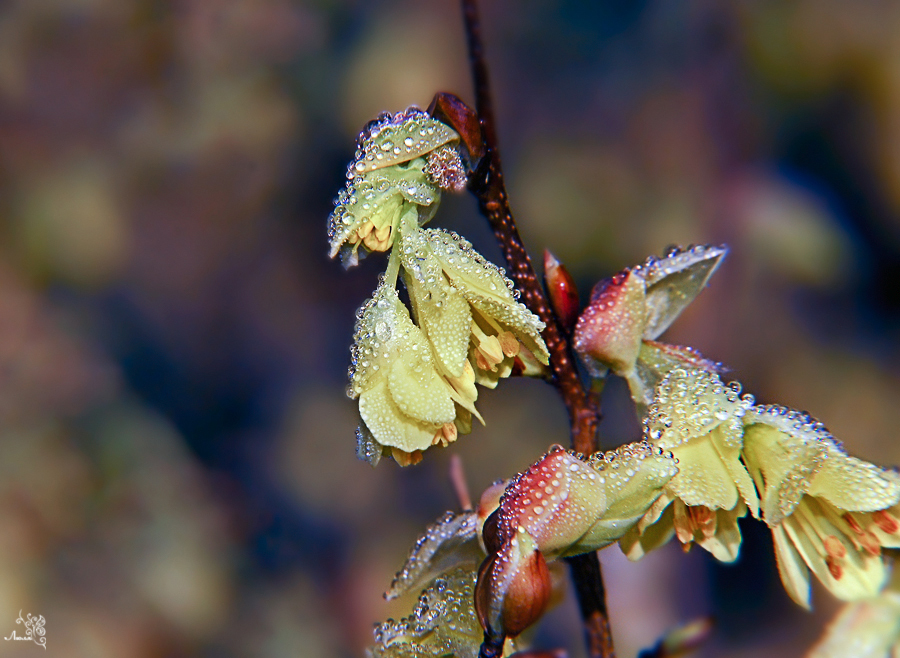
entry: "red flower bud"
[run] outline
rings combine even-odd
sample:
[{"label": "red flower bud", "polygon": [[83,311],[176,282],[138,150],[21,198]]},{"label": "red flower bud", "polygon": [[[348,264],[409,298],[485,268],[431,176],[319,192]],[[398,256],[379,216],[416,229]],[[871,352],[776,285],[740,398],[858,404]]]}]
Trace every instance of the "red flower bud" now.
[{"label": "red flower bud", "polygon": [[526,533],[521,533],[515,541],[506,542],[500,551],[489,556],[480,567],[475,590],[475,607],[480,623],[488,634],[495,636],[515,637],[540,618],[545,611],[551,595],[552,585],[549,571],[544,557]]},{"label": "red flower bud", "polygon": [[553,310],[566,332],[571,332],[578,317],[579,310],[579,299],[575,283],[565,266],[559,262],[551,252],[544,250],[544,276],[545,284]]}]

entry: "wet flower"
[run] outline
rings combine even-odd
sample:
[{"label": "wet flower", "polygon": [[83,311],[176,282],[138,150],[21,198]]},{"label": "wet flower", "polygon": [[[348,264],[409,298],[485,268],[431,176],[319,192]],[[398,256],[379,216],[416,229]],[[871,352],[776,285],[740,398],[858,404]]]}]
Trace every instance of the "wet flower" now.
[{"label": "wet flower", "polygon": [[677,471],[672,455],[645,442],[637,442],[606,453],[599,453],[586,460],[557,446],[511,482],[502,496],[499,507],[484,523],[483,540],[489,556],[480,568],[476,596],[476,609],[487,632],[493,635],[516,635],[541,615],[549,596],[549,577],[546,563],[560,557],[582,554],[605,547],[618,540],[642,517]]},{"label": "wet flower", "polygon": [[460,139],[455,131],[418,108],[411,108],[393,115],[385,114],[368,125],[360,135],[355,160],[348,166],[347,185],[335,201],[335,208],[329,219],[328,235],[332,259],[341,251],[344,264],[348,267],[358,263],[360,245],[369,251],[387,252],[395,242],[401,219],[407,212],[414,211],[417,223],[421,225],[430,220],[439,205],[441,189],[461,190],[465,182],[465,175],[456,147]]},{"label": "wet flower", "polygon": [[800,606],[809,607],[809,571],[813,572],[832,594],[843,600],[856,600],[876,595],[885,582],[886,571],[881,553],[882,547],[900,547],[900,475],[848,455],[822,424],[805,414],[775,406],[753,408],[745,417],[744,460],[760,491],[763,518],[772,529],[780,575],[789,594]]},{"label": "wet flower", "polygon": [[471,425],[471,414],[477,415],[472,390],[459,379],[448,379],[438,369],[429,343],[424,333],[411,320],[407,309],[400,300],[395,289],[382,281],[374,295],[359,312],[354,338],[349,393],[353,398],[359,398],[359,408],[363,423],[359,434],[361,456],[374,463],[380,455],[378,447],[389,448],[396,461],[404,466],[419,460],[422,451],[435,444],[445,444],[456,440],[457,432]]},{"label": "wet flower", "polygon": [[754,483],[741,460],[743,437],[742,418],[753,403],[752,396],[739,397],[740,385],[724,385],[717,375],[705,370],[674,368],[666,375],[657,388],[645,422],[645,435],[654,445],[671,452],[677,458],[679,472],[665,487],[661,496],[643,518],[619,543],[629,559],[638,559],[648,551],[668,541],[674,534],[686,546],[696,542],[722,561],[733,561],[737,556],[741,539],[736,520],[748,511],[758,517],[759,503]]},{"label": "wet flower", "polygon": [[517,302],[512,283],[499,268],[488,261],[473,249],[470,243],[456,234],[440,230],[416,229],[404,234],[400,248],[400,261],[416,320],[427,336],[433,348],[439,367],[448,378],[462,380],[470,392],[474,392],[474,382],[493,389],[500,379],[511,374],[517,359],[548,364],[549,354],[540,333],[545,325],[522,304]]},{"label": "wet flower", "polygon": [[623,271],[597,284],[592,292],[591,300],[578,319],[573,336],[574,347],[595,377],[602,377],[609,371],[628,380],[633,399],[640,405],[649,404],[653,391],[666,372],[672,368],[690,366],[718,370],[718,365],[707,361],[691,350],[663,344],[655,341],[695,297],[700,293],[726,253],[725,247],[694,246],[687,249],[674,249],[662,259],[650,258],[643,264]]}]

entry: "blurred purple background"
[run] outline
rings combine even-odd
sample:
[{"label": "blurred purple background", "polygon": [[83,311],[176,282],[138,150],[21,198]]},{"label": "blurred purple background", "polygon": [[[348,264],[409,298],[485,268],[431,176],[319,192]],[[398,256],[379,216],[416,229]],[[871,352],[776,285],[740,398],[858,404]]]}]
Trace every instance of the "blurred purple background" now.
[{"label": "blurred purple background", "polygon": [[[530,464],[551,442],[567,443],[565,412],[550,388],[536,381],[509,381],[478,399],[488,424],[412,469],[364,465],[354,458],[355,405],[344,396],[354,311],[369,295],[384,261],[374,256],[350,273],[325,258],[325,223],[362,125],[380,111],[427,105],[436,90],[471,98],[459,8],[450,1],[202,0],[5,0],[0,7],[0,631],[6,637],[21,610],[46,617],[47,656],[110,658],[193,656],[361,656],[375,621],[409,612],[413,598],[388,605],[380,597],[422,526],[456,505],[447,477],[449,453],[462,454],[473,492]],[[594,282],[673,244],[727,243],[732,251],[708,289],[664,337],[724,362],[758,399],[804,409],[823,420],[855,455],[885,464],[900,462],[896,428],[900,350],[900,5],[872,0],[542,2],[485,0],[483,14],[509,191],[524,239],[535,257],[546,247],[568,265],[586,298]],[[672,545],[632,565],[614,547],[603,552],[615,639],[624,658],[651,644],[668,628],[698,615],[715,614],[717,631],[698,656],[800,656],[838,606],[816,588],[812,615],[791,604],[778,581],[768,531],[747,521],[742,558],[730,567]],[[494,261],[500,256],[471,198],[446,198],[436,224],[462,232]],[[577,612],[570,597],[538,631],[535,642],[583,655]],[[604,403],[603,441],[610,446],[636,438],[639,429],[615,383]],[[31,643],[0,642],[0,655],[33,655]]]}]

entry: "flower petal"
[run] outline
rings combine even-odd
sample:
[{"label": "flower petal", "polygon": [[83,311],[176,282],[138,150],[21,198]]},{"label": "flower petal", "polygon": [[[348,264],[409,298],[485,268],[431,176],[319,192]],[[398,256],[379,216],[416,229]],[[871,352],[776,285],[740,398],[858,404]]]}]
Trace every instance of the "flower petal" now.
[{"label": "flower petal", "polygon": [[794,513],[783,521],[782,526],[809,568],[834,596],[843,600],[856,600],[876,595],[884,583],[887,575],[882,558],[857,549],[847,536],[842,528],[834,527],[825,510],[813,497],[805,496]]},{"label": "flower petal", "polygon": [[388,382],[383,379],[359,396],[360,414],[376,441],[382,445],[395,447],[407,452],[426,449],[431,446],[434,437],[440,426],[433,423],[427,423],[413,418],[402,413],[394,401],[388,389]]},{"label": "flower petal", "polygon": [[812,480],[809,494],[825,499],[840,509],[848,511],[875,511],[894,506],[900,501],[900,474],[892,470],[881,468],[875,465],[847,455],[833,439],[826,444],[827,452],[825,461],[822,467]]},{"label": "flower petal", "polygon": [[703,506],[712,509],[733,509],[739,501],[739,493],[731,474],[726,467],[711,441],[705,440],[698,440],[686,443],[672,450],[678,461],[679,473],[668,483],[667,490],[686,504],[692,506]]},{"label": "flower petal", "polygon": [[388,375],[388,383],[390,394],[401,412],[417,420],[439,425],[452,422],[455,417],[455,409],[451,396],[452,388],[436,371],[429,346],[420,331],[410,332],[410,339],[402,350],[395,356]]},{"label": "flower petal", "polygon": [[599,472],[599,482],[606,487],[607,509],[576,543],[564,551],[563,555],[574,555],[602,548],[617,541],[640,520],[663,493],[663,488],[678,471],[672,454],[653,447],[644,440],[602,453],[594,453],[587,463]]},{"label": "flower petal", "polygon": [[784,527],[780,524],[772,528],[773,538],[778,569],[783,584],[791,599],[806,609],[810,609],[810,596],[809,569],[787,534]]},{"label": "flower petal", "polygon": [[447,512],[442,518],[427,527],[426,532],[416,542],[403,567],[396,575],[389,589],[385,594],[385,599],[391,600],[416,587],[420,587],[441,575],[458,567],[467,566],[470,570],[475,568],[485,555],[480,546],[476,530],[478,520],[475,512],[466,512],[458,514]]},{"label": "flower petal", "polygon": [[459,139],[459,135],[448,126],[434,119],[426,112],[414,107],[392,115],[386,113],[376,120],[369,123],[359,136],[360,156],[350,165],[350,173],[357,174],[373,171],[410,160],[426,154],[447,143]]},{"label": "flower petal", "polygon": [[773,527],[779,523],[796,508],[804,494],[808,492],[812,476],[823,464],[825,453],[824,444],[816,434],[792,429],[792,424],[780,421],[775,425],[770,414],[763,414],[754,410],[744,419],[748,424],[745,429],[743,456],[748,468],[761,481],[760,488],[763,493],[762,509],[765,521]]},{"label": "flower petal", "polygon": [[[619,542],[620,548],[629,560],[636,561],[643,557],[646,553],[660,547],[670,541],[674,535],[674,507],[671,503],[664,506],[662,512],[655,521],[643,528],[640,522],[625,533]],[[657,504],[666,500],[665,496],[658,499]]]}]

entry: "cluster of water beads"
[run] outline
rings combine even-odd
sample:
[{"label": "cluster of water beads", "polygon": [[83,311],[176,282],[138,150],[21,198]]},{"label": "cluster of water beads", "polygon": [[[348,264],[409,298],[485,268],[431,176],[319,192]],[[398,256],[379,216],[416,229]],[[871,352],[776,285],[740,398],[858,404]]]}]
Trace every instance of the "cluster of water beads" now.
[{"label": "cluster of water beads", "polygon": [[634,267],[630,270],[642,277],[649,287],[669,276],[682,272],[704,261],[710,261],[712,266],[716,265],[721,258],[726,255],[728,250],[725,246],[704,245],[690,245],[686,247],[676,246],[669,249],[663,257],[650,256],[643,263]]},{"label": "cluster of water beads", "polygon": [[354,399],[369,385],[370,379],[382,368],[382,362],[390,358],[391,354],[390,343],[395,336],[398,322],[406,311],[399,299],[396,289],[386,285],[382,278],[373,297],[366,301],[357,312],[351,351],[351,364],[348,370],[348,377],[350,384],[347,389],[347,396]]},{"label": "cluster of water beads", "polygon": [[483,636],[483,632],[473,606],[476,575],[472,569],[456,569],[433,581],[432,585],[422,593],[411,615],[397,621],[390,619],[374,628],[375,645],[367,651],[372,658],[407,658],[436,657],[452,655],[458,658],[476,658]]},{"label": "cluster of water beads", "polygon": [[739,382],[724,384],[715,373],[699,369],[673,368],[658,385],[644,421],[645,437],[663,447],[672,448],[707,434],[717,427],[722,426],[726,445],[739,446],[741,442],[742,430],[741,420],[755,402],[751,394],[740,395],[741,389]]},{"label": "cluster of water beads", "polygon": [[451,128],[433,118],[426,112],[414,106],[395,114],[383,113],[365,127],[358,137],[358,149],[348,169],[348,176],[371,171],[416,158],[430,152],[447,143],[459,139],[459,135]]}]

